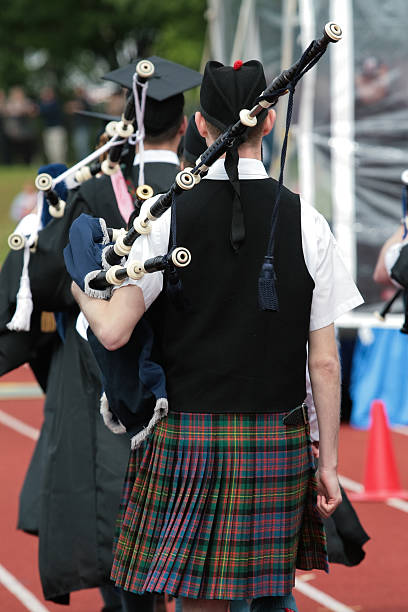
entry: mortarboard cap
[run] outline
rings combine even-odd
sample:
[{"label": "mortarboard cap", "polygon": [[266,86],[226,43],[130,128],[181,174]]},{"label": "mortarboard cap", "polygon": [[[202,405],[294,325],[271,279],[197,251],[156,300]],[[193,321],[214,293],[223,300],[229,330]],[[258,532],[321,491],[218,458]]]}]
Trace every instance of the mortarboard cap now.
[{"label": "mortarboard cap", "polygon": [[[157,101],[162,101],[195,87],[201,84],[202,76],[199,72],[157,56],[145,58],[154,64],[154,74],[149,80],[148,97],[152,98]],[[133,88],[133,77],[138,60],[135,60],[129,64],[105,74],[102,78],[116,83],[129,89]]]},{"label": "mortarboard cap", "polygon": [[[196,71],[156,56],[146,58],[154,64],[154,75],[148,80],[147,99],[144,121],[147,136],[155,136],[165,131],[175,123],[182,115],[184,104],[183,92],[200,85],[203,76]],[[138,59],[129,64],[108,73],[102,78],[116,83],[131,90],[133,86],[133,77]]]},{"label": "mortarboard cap", "polygon": [[233,66],[226,66],[216,61],[209,61],[205,68],[202,85],[200,92],[200,99],[201,111],[205,119],[222,131],[239,119],[239,111],[244,108],[252,108],[254,101],[266,87],[266,82],[262,64],[255,59],[244,63],[237,61]]},{"label": "mortarboard cap", "polygon": [[116,121],[120,121],[120,116],[115,116],[108,114],[100,112],[83,110],[79,110],[74,112],[76,113],[74,114],[84,116],[89,118],[94,119],[100,120],[105,122]]}]

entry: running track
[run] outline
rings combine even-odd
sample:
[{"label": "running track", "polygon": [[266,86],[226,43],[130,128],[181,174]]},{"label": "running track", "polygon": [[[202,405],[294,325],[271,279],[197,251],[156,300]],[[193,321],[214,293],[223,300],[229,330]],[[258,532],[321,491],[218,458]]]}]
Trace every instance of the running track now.
[{"label": "running track", "polygon": [[[0,379],[0,475],[1,479],[0,510],[1,514],[0,535],[0,612],[63,612],[64,608],[43,600],[37,566],[37,539],[16,530],[18,496],[35,443],[36,432],[41,428],[43,399],[27,365]],[[359,503],[354,505],[371,540],[365,545],[367,555],[362,564],[354,568],[332,565],[328,576],[320,572],[298,572],[296,596],[300,612],[323,612],[329,610],[336,612],[408,612],[408,502],[391,503]],[[363,480],[367,434],[344,425],[341,430],[340,451],[340,474],[347,478],[345,488],[358,486]],[[405,431],[391,433],[403,489],[408,489],[408,437]],[[93,589],[72,594],[69,610],[73,612],[100,612],[102,605],[98,590]],[[17,420],[8,422],[7,415]],[[21,427],[21,423],[29,427]]]}]

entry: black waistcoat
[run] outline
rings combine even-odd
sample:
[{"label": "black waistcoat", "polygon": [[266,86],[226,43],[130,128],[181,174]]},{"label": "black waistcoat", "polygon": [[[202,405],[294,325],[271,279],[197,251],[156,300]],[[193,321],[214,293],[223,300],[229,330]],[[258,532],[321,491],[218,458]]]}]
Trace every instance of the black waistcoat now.
[{"label": "black waistcoat", "polygon": [[177,245],[189,248],[192,254],[191,264],[180,271],[185,296],[191,304],[187,312],[178,311],[167,297],[163,328],[163,350],[170,410],[185,412],[279,412],[291,409],[303,401],[306,395],[305,386],[306,346],[308,335],[311,303],[314,283],[306,267],[302,249],[300,203],[299,197],[284,188],[281,199],[275,251],[279,312],[262,312],[258,306],[258,278],[268,242],[271,215],[277,186],[273,179],[241,180],[241,198],[244,214],[246,233],[245,242],[237,253],[233,252],[230,242],[232,187],[228,181],[203,180],[192,192],[183,194],[177,202]]}]

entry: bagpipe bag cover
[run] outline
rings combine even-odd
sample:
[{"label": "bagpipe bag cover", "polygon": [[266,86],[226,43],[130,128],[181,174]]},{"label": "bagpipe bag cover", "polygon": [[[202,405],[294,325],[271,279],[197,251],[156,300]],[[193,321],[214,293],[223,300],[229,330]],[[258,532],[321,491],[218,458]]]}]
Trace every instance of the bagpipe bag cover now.
[{"label": "bagpipe bag cover", "polygon": [[[101,372],[102,385],[108,401],[110,411],[125,427],[128,433],[134,435],[150,422],[158,398],[166,398],[165,377],[160,361],[157,339],[152,329],[159,329],[159,316],[161,299],[158,299],[139,321],[126,345],[114,351],[108,351],[98,340],[90,328],[88,328],[88,340]],[[65,263],[70,277],[84,290],[84,277],[90,272],[101,268],[101,252],[107,246],[102,244],[104,234],[100,219],[82,213],[72,224],[69,234],[69,243],[64,250]]]},{"label": "bagpipe bag cover", "polygon": [[108,351],[97,339],[90,328],[88,328],[88,341],[101,371],[102,384],[112,413],[125,427],[128,433],[134,435],[147,425],[152,417],[157,399],[166,397],[165,378],[164,372],[158,361],[153,330],[148,315],[145,314],[135,328],[127,344],[114,351]]},{"label": "bagpipe bag cover", "polygon": [[103,243],[105,236],[100,219],[86,214],[82,213],[73,223],[69,231],[69,242],[64,251],[64,255],[65,265],[72,280],[84,291],[84,278],[88,273],[102,268],[102,252],[108,242]]}]

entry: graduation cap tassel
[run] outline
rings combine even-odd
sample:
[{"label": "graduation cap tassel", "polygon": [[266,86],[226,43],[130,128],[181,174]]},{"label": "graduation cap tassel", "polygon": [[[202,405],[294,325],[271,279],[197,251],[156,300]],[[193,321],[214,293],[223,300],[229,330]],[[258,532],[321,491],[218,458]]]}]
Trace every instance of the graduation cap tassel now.
[{"label": "graduation cap tassel", "polygon": [[[148,81],[143,83],[137,78],[138,76],[136,72],[133,76],[133,92],[135,103],[135,108],[137,128],[136,137],[136,144],[138,145],[139,161],[139,171],[138,184],[139,186],[144,185],[144,141],[145,135],[144,118],[148,85]],[[138,87],[141,87],[141,99],[139,99],[139,94]]]},{"label": "graduation cap tassel", "polygon": [[30,256],[29,244],[26,244],[24,251],[24,260],[19,289],[16,298],[16,310],[13,317],[9,323],[7,323],[7,328],[11,331],[30,331],[30,326],[31,316],[33,309],[33,303],[29,277],[28,272],[28,267]]},{"label": "graduation cap tassel", "polygon": [[[12,319],[6,326],[11,331],[30,331],[31,316],[33,309],[33,303],[28,269],[30,258],[30,250],[36,243],[38,233],[51,217],[47,217],[48,208],[44,206],[45,197],[42,191],[38,191],[37,198],[36,226],[25,243],[23,259],[23,264],[19,288],[16,298],[16,309]],[[44,169],[49,169],[52,173],[57,167],[56,172],[60,169],[58,164],[53,164],[39,169],[39,173]],[[44,207],[47,209],[44,214]]]}]

